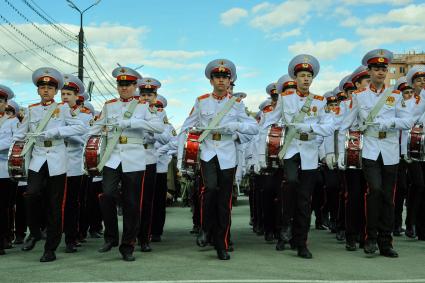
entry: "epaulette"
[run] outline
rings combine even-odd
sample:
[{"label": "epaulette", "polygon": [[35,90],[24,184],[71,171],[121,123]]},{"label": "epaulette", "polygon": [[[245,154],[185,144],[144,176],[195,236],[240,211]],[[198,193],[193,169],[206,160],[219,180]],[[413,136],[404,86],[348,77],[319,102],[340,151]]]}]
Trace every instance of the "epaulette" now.
[{"label": "epaulette", "polygon": [[112,99],[110,100],[105,102],[105,104],[114,103],[112,102],[116,102],[119,100],[115,98],[116,99]]},{"label": "epaulette", "polygon": [[80,110],[80,112],[88,114],[92,114],[91,113],[90,109],[86,107],[82,107]]},{"label": "epaulette", "polygon": [[353,93],[357,94],[366,90],[366,88],[360,88],[362,89],[358,89],[353,92]]},{"label": "epaulette", "polygon": [[290,95],[295,94],[295,91],[290,90],[285,92],[284,92],[280,95],[282,96],[286,96]]},{"label": "epaulette", "polygon": [[264,107],[263,112],[264,113],[272,112],[274,110],[272,106],[270,105],[266,105],[268,106]]},{"label": "epaulette", "polygon": [[314,95],[314,99],[322,101],[324,100],[324,96]]},{"label": "epaulette", "polygon": [[201,96],[200,96],[197,98],[198,100],[199,101],[209,97],[211,95],[209,94],[205,94]]},{"label": "epaulette", "polygon": [[397,90],[393,90],[392,93],[397,94],[401,94],[401,91]]},{"label": "epaulette", "polygon": [[37,103],[27,106],[30,108],[36,106],[41,105],[41,103]]}]

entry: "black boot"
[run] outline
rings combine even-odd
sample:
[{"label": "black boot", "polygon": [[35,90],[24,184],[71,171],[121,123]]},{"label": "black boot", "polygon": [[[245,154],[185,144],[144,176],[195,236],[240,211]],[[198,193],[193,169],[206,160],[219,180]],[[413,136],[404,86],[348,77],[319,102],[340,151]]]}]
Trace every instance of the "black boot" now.
[{"label": "black boot", "polygon": [[56,260],[56,256],[54,251],[45,251],[43,255],[40,259],[40,262],[51,262]]},{"label": "black boot", "polygon": [[298,247],[298,251],[297,254],[299,257],[307,259],[311,259],[312,258],[312,254],[311,253],[306,246],[300,246],[302,247]]},{"label": "black boot", "polygon": [[22,250],[25,251],[29,251],[33,249],[38,241],[40,240],[40,237],[35,237],[31,235],[29,235],[22,247]]},{"label": "black boot", "polygon": [[200,247],[205,247],[208,243],[208,235],[205,231],[201,230],[198,236],[197,235],[196,244]]},{"label": "black boot", "polygon": [[230,255],[228,254],[226,250],[217,250],[217,255],[220,260],[228,260],[230,259]]}]

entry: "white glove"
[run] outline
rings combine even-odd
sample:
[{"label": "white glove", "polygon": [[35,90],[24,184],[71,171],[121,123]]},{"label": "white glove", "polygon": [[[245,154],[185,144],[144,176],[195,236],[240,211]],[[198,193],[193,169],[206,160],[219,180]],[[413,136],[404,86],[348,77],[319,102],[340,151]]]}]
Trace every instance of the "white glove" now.
[{"label": "white glove", "polygon": [[177,161],[177,167],[178,171],[181,171],[182,167],[182,159],[179,158]]},{"label": "white glove", "polygon": [[336,162],[336,158],[334,153],[328,153],[326,156],[326,163],[327,167],[331,170],[334,170],[334,165]]},{"label": "white glove", "polygon": [[338,167],[340,170],[344,170],[346,169],[345,167],[344,158],[345,160],[344,153],[340,153],[338,157]]},{"label": "white glove", "polygon": [[125,129],[130,127],[131,124],[129,119],[125,119],[127,120],[120,120],[118,124],[118,125],[121,129]]},{"label": "white glove", "polygon": [[230,122],[226,124],[222,126],[222,128],[225,133],[232,134],[239,130],[239,127],[240,123],[238,122]]},{"label": "white glove", "polygon": [[59,137],[59,130],[56,128],[52,129],[50,129],[43,132],[40,134],[42,135],[47,139],[52,139],[58,137]]},{"label": "white glove", "polygon": [[297,132],[302,133],[311,133],[312,131],[311,126],[307,124],[301,123],[295,125],[295,130],[296,128]]},{"label": "white glove", "polygon": [[409,158],[408,157],[407,155],[403,155],[403,158],[405,162],[409,164],[413,162],[413,160]]},{"label": "white glove", "polygon": [[385,131],[389,129],[394,128],[395,124],[393,120],[391,119],[383,120],[385,119],[378,119],[379,126],[379,130],[381,131]]},{"label": "white glove", "polygon": [[254,172],[257,174],[259,174],[261,170],[261,168],[259,164],[258,163],[254,165]]}]

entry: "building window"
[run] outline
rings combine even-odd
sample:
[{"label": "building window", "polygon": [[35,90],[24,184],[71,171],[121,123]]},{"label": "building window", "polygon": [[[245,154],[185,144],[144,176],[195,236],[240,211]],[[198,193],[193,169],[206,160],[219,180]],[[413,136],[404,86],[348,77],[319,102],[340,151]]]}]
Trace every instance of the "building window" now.
[{"label": "building window", "polygon": [[389,69],[389,73],[394,74],[396,73],[396,68],[394,67],[390,67]]},{"label": "building window", "polygon": [[392,86],[396,84],[396,79],[390,79],[390,85]]},{"label": "building window", "polygon": [[405,74],[405,68],[404,67],[400,67],[399,69],[401,74]]}]

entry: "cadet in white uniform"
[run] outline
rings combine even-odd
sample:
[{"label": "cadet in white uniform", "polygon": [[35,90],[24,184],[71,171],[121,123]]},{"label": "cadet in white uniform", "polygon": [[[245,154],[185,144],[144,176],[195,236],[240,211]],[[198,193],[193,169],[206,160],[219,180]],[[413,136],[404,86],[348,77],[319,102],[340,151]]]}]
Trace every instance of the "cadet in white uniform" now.
[{"label": "cadet in white uniform", "polygon": [[6,108],[8,104],[8,101],[14,97],[13,91],[8,87],[4,85],[0,85],[0,189],[0,255],[5,255],[5,244],[9,245],[10,219],[10,200],[15,194],[17,183],[10,179],[8,168],[8,153],[12,140],[13,135],[18,128],[19,122],[15,115],[10,115],[6,113]]},{"label": "cadet in white uniform", "polygon": [[[79,206],[81,201],[85,199],[82,194],[83,182],[82,184],[83,170],[83,150],[86,139],[86,134],[65,139],[67,154],[67,195],[65,205],[64,227],[66,248],[65,253],[72,253],[77,251],[76,247],[78,238],[78,232],[80,212]],[[71,109],[71,115],[81,120],[88,129],[92,115],[89,109],[84,107],[80,107],[77,103],[78,96],[83,95],[85,89],[83,84],[79,78],[69,74],[64,74],[64,86],[61,91],[62,102],[68,105]]]},{"label": "cadet in white uniform", "polygon": [[[238,133],[252,135],[258,134],[258,128],[254,119],[247,116],[244,105],[240,99],[232,99],[227,91],[231,80],[235,78],[236,68],[230,60],[218,59],[209,63],[205,70],[205,74],[214,88],[212,92],[198,97],[191,113],[182,126],[182,131],[186,131],[195,126],[203,128],[211,127],[211,120],[218,115],[222,117],[206,137],[201,146],[201,172],[205,188],[203,198],[201,213],[204,214],[201,232],[197,239],[197,244],[204,247],[207,242],[207,233],[212,231],[218,258],[222,260],[231,259],[227,251],[229,246],[228,237],[230,226],[232,199],[232,189],[236,163],[236,148],[233,134]],[[235,102],[226,114],[219,114],[230,100]],[[179,148],[183,146],[181,140]],[[179,152],[180,163],[182,157]]]},{"label": "cadet in white uniform", "polygon": [[[284,212],[283,229],[288,230],[293,218],[293,244],[298,248],[298,256],[305,258],[313,258],[307,247],[307,238],[310,225],[312,192],[316,183],[319,154],[319,147],[323,140],[323,137],[332,135],[334,130],[332,115],[325,112],[326,101],[323,96],[318,96],[310,93],[309,89],[313,79],[318,73],[320,68],[318,60],[310,55],[301,54],[292,59],[288,67],[288,73],[297,83],[297,91],[289,91],[282,94],[275,110],[267,119],[262,127],[266,127],[281,120],[287,127],[287,131],[291,131],[292,140],[286,136],[285,142],[287,147],[283,157],[284,161],[284,172],[287,183],[284,189]],[[295,116],[302,117],[295,120]],[[299,116],[302,111],[303,117]]]},{"label": "cadet in white uniform", "polygon": [[[156,139],[154,132],[148,132],[144,134],[144,144],[146,156],[146,170],[144,176],[141,205],[141,224],[138,238],[142,253],[143,252],[151,252],[150,241],[150,236],[152,221],[152,213],[155,189],[158,156],[157,156],[155,146]],[[138,86],[140,93],[140,100],[148,105],[152,115],[155,115],[162,123],[166,114],[163,108],[157,109],[155,105],[157,96],[157,90],[161,87],[161,83],[157,80],[153,78],[143,78],[138,81]],[[167,128],[163,122],[162,128],[165,130]],[[160,134],[166,136],[167,136],[168,132]]]},{"label": "cadet in white uniform", "polygon": [[398,255],[392,247],[392,235],[394,215],[394,208],[393,199],[396,182],[397,168],[399,161],[399,130],[408,129],[412,126],[413,122],[406,114],[401,104],[402,98],[399,91],[386,90],[384,82],[388,69],[387,67],[394,55],[389,51],[384,49],[376,49],[367,53],[361,63],[368,68],[371,81],[371,85],[357,94],[359,122],[364,131],[362,156],[363,160],[363,170],[368,186],[366,197],[366,240],[364,248],[365,253],[372,254],[376,252],[378,243],[381,255],[388,257],[397,257]]},{"label": "cadet in white uniform", "polygon": [[14,140],[25,140],[27,133],[34,133],[36,137],[30,137],[28,144],[34,139],[34,148],[26,153],[31,155],[28,176],[28,190],[25,196],[27,207],[27,219],[30,230],[30,235],[27,239],[22,249],[29,252],[41,238],[40,227],[41,218],[46,215],[40,215],[40,198],[45,197],[47,217],[47,237],[44,249],[44,254],[39,261],[44,262],[52,261],[56,259],[55,251],[61,240],[63,221],[63,207],[66,194],[67,153],[64,139],[69,137],[82,135],[87,131],[82,121],[71,115],[71,110],[67,104],[59,104],[54,101],[54,97],[64,84],[63,75],[55,69],[49,68],[39,68],[32,75],[33,82],[37,87],[41,99],[41,103],[30,105],[28,111],[28,116],[24,118],[23,122],[14,136]]},{"label": "cadet in white uniform", "polygon": [[[144,136],[146,132],[155,132],[162,133],[164,124],[149,110],[148,104],[141,102],[133,97],[135,91],[137,87],[137,80],[142,77],[135,71],[126,67],[118,67],[111,73],[117,80],[118,92],[121,98],[107,101],[103,107],[99,120],[95,122],[91,129],[89,134],[99,134],[105,129],[108,140],[109,148],[113,148],[103,168],[103,192],[100,196],[100,204],[105,226],[104,238],[105,242],[99,252],[107,252],[114,246],[118,245],[119,238],[117,212],[116,206],[118,197],[122,197],[123,217],[123,232],[119,249],[124,261],[134,261],[133,251],[140,225],[140,201],[142,186],[142,180],[146,166],[146,157],[144,145]],[[121,195],[118,185],[121,181]],[[104,153],[108,154],[108,145]],[[118,137],[116,144],[112,142]]]}]

